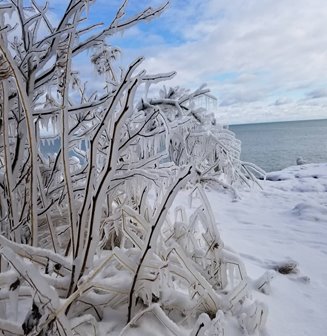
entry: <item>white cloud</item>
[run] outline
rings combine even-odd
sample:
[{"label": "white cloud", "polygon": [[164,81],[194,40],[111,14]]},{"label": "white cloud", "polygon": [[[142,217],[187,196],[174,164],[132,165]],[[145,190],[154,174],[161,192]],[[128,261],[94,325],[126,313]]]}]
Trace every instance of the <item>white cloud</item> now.
[{"label": "white cloud", "polygon": [[[299,100],[327,86],[327,80],[323,79],[327,71],[327,34],[323,33],[326,27],[327,5],[326,0],[290,0],[276,1],[271,0],[197,1],[185,0],[172,8],[169,16],[158,23],[167,25],[166,30],[183,38],[183,43],[177,46],[159,44],[158,48],[154,45],[144,50],[148,56],[146,65],[151,72],[160,72],[174,70],[179,72],[173,83],[194,88],[206,81],[224,105],[231,105],[229,114],[242,115],[240,108],[247,110],[255,100],[259,105],[255,112],[261,121],[263,115],[269,120],[272,116],[264,110],[276,102],[274,109],[282,119],[295,118],[297,113],[299,119],[310,118],[312,112],[307,105],[297,105],[296,111],[291,113],[284,108],[294,98]],[[313,112],[314,116],[327,117],[326,111],[322,108]],[[236,73],[233,79],[223,75],[227,73]]]},{"label": "white cloud", "polygon": [[[226,122],[238,122],[254,121],[320,118],[327,117],[325,106],[327,62],[327,36],[326,31],[327,4],[326,0],[205,0],[171,0],[170,9],[159,18],[146,25],[142,24],[127,31],[122,38],[118,36],[110,40],[115,45],[121,45],[123,50],[122,63],[126,64],[136,57],[142,55],[147,56],[144,65],[149,72],[156,73],[168,72],[175,70],[179,73],[169,85],[179,85],[195,89],[206,82],[220,101],[219,112]],[[112,5],[118,5],[121,1],[98,0],[91,13],[92,22],[102,21],[108,23],[113,13]],[[165,0],[130,0],[128,14],[149,6],[157,6]],[[92,69],[87,70],[88,77]],[[83,63],[77,60],[77,64]]]},{"label": "white cloud", "polygon": [[277,121],[305,120],[314,119],[320,119],[325,116],[327,116],[327,100],[323,100],[319,102],[320,103],[308,101],[291,102],[277,105],[276,104],[266,105],[260,101],[243,104],[236,104],[229,106],[221,106],[216,114],[218,119],[222,123],[231,124],[254,123],[258,122]]}]

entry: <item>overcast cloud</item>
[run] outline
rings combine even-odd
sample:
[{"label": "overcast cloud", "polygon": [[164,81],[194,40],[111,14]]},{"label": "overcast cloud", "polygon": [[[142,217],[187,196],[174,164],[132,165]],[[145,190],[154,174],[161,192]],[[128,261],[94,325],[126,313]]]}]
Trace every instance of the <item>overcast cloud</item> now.
[{"label": "overcast cloud", "polygon": [[[119,36],[111,40],[113,44],[119,44],[124,51],[123,61],[127,62],[136,56],[143,55],[147,58],[144,65],[151,73],[175,71],[179,73],[171,84],[192,88],[196,88],[206,82],[219,101],[218,114],[223,121],[229,123],[238,123],[259,121],[327,118],[327,0],[171,0],[170,10],[154,21],[135,27],[125,33],[123,37]],[[110,1],[99,0],[92,19],[110,23]],[[130,9],[160,4],[161,0],[130,0]]]},{"label": "overcast cloud", "polygon": [[147,28],[148,42],[139,30],[140,45],[147,57],[146,65],[150,72],[159,72],[177,70],[178,74],[173,83],[194,88],[206,81],[220,102],[219,111],[231,122],[299,119],[320,118],[327,117],[326,103],[327,73],[327,4],[326,0],[214,0],[172,0],[171,8],[166,14]]}]

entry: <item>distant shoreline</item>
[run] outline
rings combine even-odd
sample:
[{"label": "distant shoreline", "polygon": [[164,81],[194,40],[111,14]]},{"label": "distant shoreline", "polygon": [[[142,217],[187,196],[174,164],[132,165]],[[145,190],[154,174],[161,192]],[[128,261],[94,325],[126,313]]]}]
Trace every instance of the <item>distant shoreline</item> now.
[{"label": "distant shoreline", "polygon": [[225,126],[237,126],[250,125],[267,124],[285,123],[298,122],[302,122],[319,121],[327,121],[327,118],[318,118],[316,119],[306,119],[292,120],[274,121],[264,121],[252,122],[248,122],[237,124],[228,124]]}]

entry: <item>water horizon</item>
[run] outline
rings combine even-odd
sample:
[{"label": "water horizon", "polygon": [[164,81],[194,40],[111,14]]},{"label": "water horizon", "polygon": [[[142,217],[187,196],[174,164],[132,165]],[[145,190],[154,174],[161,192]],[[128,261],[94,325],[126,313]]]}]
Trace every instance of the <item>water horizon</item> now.
[{"label": "water horizon", "polygon": [[267,121],[263,121],[253,122],[254,121],[249,122],[233,124],[226,124],[227,127],[234,126],[250,125],[267,124],[283,123],[294,122],[298,122],[317,121],[327,121],[327,117],[325,118],[309,119],[305,119],[287,120]]},{"label": "water horizon", "polygon": [[297,164],[297,159],[301,157],[307,163],[320,163],[327,162],[327,119],[313,119],[309,120],[285,121],[231,125],[230,124],[229,129],[234,132],[236,136],[242,143],[241,160],[251,162],[268,172],[280,170]]}]

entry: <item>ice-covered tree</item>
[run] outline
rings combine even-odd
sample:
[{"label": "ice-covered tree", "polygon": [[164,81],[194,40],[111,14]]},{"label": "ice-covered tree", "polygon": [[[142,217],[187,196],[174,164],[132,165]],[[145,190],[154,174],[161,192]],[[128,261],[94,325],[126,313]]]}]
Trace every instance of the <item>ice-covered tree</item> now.
[{"label": "ice-covered tree", "polygon": [[[209,174],[233,172],[237,159],[225,167],[222,158],[233,158],[228,137],[221,139],[203,157],[204,165],[194,159],[199,153],[198,146],[205,146],[208,141],[203,135],[208,128],[215,138],[214,123],[208,124],[208,116],[202,121],[200,112],[192,104],[192,98],[205,91],[175,93],[166,91],[158,98],[147,97],[150,84],[168,80],[175,74],[148,74],[141,67],[142,57],[122,69],[117,65],[118,49],[110,44],[110,37],[142,21],[148,21],[160,15],[167,5],[146,9],[131,16],[126,13],[127,1],[123,1],[109,25],[101,29],[95,24],[86,25],[92,0],[70,0],[61,20],[54,24],[48,10],[50,4],[41,5],[34,1],[0,1],[0,188],[1,192],[0,207],[0,330],[3,335],[97,335],[100,321],[116,322],[122,335],[151,311],[172,332],[178,333],[224,335],[224,321],[231,316],[239,316],[240,326],[247,333],[258,332],[264,324],[266,308],[250,299],[248,279],[242,262],[221,241],[210,206],[199,181]],[[94,67],[103,82],[103,89],[93,92],[74,68],[74,60],[84,51],[88,51],[90,67]],[[190,189],[190,209],[174,205],[175,195],[188,184]],[[51,143],[54,150],[49,153],[42,145],[44,141]]]},{"label": "ice-covered tree", "polygon": [[209,89],[204,86],[193,92],[178,87],[170,88],[168,91],[165,86],[159,93],[159,97],[150,99],[149,102],[153,105],[160,105],[161,109],[165,114],[170,125],[172,134],[169,141],[169,160],[179,166],[191,163],[195,166],[199,176],[197,182],[207,185],[220,186],[231,189],[235,192],[237,187],[244,184],[250,187],[250,182],[258,183],[256,177],[265,175],[264,171],[255,165],[247,162],[243,162],[240,157],[241,151],[241,142],[236,138],[234,133],[229,130],[218,122],[214,112],[208,111],[204,108],[196,106],[195,101],[200,97],[208,93]]}]

